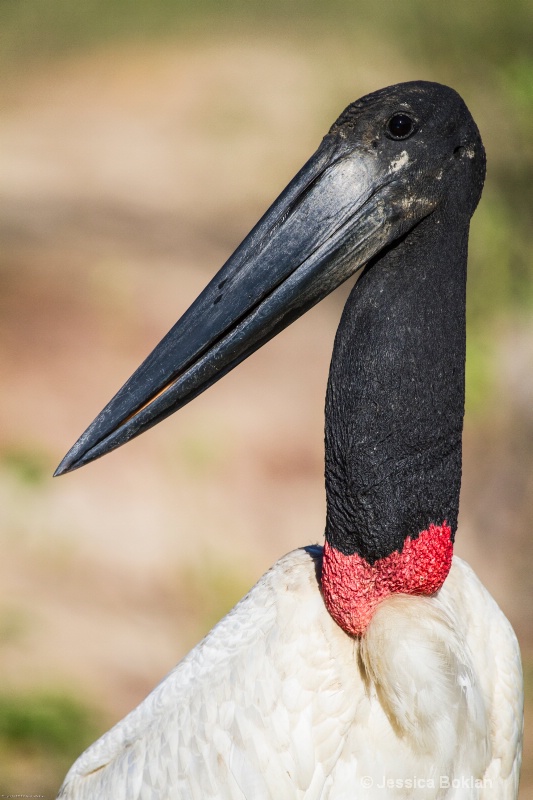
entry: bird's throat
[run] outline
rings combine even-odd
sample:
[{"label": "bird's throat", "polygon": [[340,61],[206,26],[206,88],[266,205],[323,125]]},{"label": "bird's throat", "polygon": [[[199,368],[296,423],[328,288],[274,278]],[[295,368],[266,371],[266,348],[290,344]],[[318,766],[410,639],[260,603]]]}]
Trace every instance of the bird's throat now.
[{"label": "bird's throat", "polygon": [[403,548],[370,564],[360,554],[345,555],[326,541],[324,546],[322,568],[322,590],[326,607],[333,618],[348,634],[357,635],[364,633],[379,603],[389,595],[399,593],[418,595],[431,595],[440,589],[451,567],[453,551],[452,532],[447,523],[440,525],[432,524],[415,538],[406,538]]}]

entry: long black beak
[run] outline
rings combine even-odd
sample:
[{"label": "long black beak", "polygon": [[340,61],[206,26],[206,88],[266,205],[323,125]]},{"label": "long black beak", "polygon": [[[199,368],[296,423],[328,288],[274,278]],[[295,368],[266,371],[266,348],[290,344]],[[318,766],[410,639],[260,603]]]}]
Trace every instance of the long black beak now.
[{"label": "long black beak", "polygon": [[388,203],[392,178],[390,173],[381,173],[375,154],[330,134],[192,305],[87,429],[61,462],[55,476],[75,469],[111,451],[159,422],[197,396],[338,286],[401,232]]}]

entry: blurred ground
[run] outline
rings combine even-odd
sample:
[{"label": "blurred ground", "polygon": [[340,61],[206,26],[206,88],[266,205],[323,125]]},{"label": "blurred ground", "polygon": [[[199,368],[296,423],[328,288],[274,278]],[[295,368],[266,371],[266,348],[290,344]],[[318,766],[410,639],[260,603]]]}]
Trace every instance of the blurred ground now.
[{"label": "blurred ground", "polygon": [[[76,698],[96,715],[87,725],[87,738],[125,714],[280,555],[298,545],[322,540],[325,507],[323,485],[323,399],[334,333],[347,288],[339,291],[175,417],[119,451],[77,473],[53,482],[49,476],[69,446],[182,312],[314,148],[331,122],[348,102],[380,85],[423,76],[401,55],[378,41],[366,36],[355,61],[326,36],[319,51],[283,38],[225,35],[139,47],[125,44],[62,57],[36,70],[13,72],[1,91],[0,145],[0,318],[2,391],[0,402],[0,672],[4,695],[41,698],[51,690]],[[490,398],[474,407],[465,434],[464,484],[458,546],[511,618],[528,657],[533,641],[530,517],[533,504],[533,327],[528,313],[490,317],[481,330],[492,340]],[[0,791],[53,793],[61,779],[65,760],[48,758],[45,746],[21,736],[22,747],[0,751]],[[533,797],[533,743],[527,738],[522,798]],[[470,391],[488,395],[487,383],[480,379]],[[502,141],[502,131],[488,130],[489,143]],[[469,105],[490,106],[479,94]]]}]

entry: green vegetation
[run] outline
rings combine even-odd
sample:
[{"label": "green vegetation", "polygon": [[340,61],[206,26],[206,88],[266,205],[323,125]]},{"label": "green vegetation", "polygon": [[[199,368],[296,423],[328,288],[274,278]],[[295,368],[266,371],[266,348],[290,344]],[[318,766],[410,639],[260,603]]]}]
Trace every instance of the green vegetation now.
[{"label": "green vegetation", "polygon": [[45,797],[55,796],[60,783],[73,760],[97,736],[99,728],[93,711],[89,711],[77,701],[62,693],[35,692],[30,694],[8,694],[4,692],[0,697],[0,793],[4,796],[19,796],[23,793],[39,794]]},{"label": "green vegetation", "polygon": [[393,3],[383,0],[333,0],[327,3],[317,0],[228,0],[222,4],[212,0],[114,0],[87,0],[83,3],[73,3],[68,0],[24,0],[3,0],[0,11],[2,35],[1,52],[5,61],[23,61],[28,57],[52,57],[107,41],[182,35],[210,32],[274,31],[297,32],[306,37],[320,31],[351,41],[362,32],[388,39],[416,65],[469,76],[473,80],[488,83],[499,69],[505,70],[508,78],[522,87],[519,92],[530,96],[531,90],[526,78],[530,69],[533,5],[526,0],[473,0],[468,3],[452,0],[445,4],[428,3],[424,0],[407,0],[403,3]]},{"label": "green vegetation", "polygon": [[494,61],[505,60],[509,53],[507,46],[511,41],[519,55],[530,50],[530,29],[526,23],[533,21],[533,7],[523,0],[472,0],[468,3],[452,0],[445,7],[416,0],[399,4],[378,0],[331,0],[327,3],[317,0],[227,0],[222,5],[215,0],[99,0],[87,0],[82,4],[74,4],[66,0],[49,0],[45,5],[38,0],[2,0],[4,23],[40,40],[45,37],[53,41],[56,49],[65,43],[79,45],[81,37],[101,38],[106,34],[110,36],[170,32],[178,34],[187,20],[195,19],[197,25],[210,26],[210,20],[224,18],[232,28],[239,19],[249,23],[269,21],[281,27],[289,22],[299,26],[318,21],[330,30],[353,29],[369,21],[386,35],[394,32],[417,46],[414,54],[428,59],[439,57],[449,63],[466,44],[472,45],[473,55]]},{"label": "green vegetation", "polygon": [[0,695],[0,739],[3,747],[21,748],[54,754],[64,754],[69,757],[74,757],[83,747],[85,743],[95,732],[94,724],[87,710],[76,701],[64,695],[52,694],[41,694],[28,696]]},{"label": "green vegetation", "polygon": [[39,486],[46,482],[51,476],[52,472],[49,459],[37,448],[24,447],[9,447],[0,452],[0,466],[6,470],[22,484],[32,488]]}]

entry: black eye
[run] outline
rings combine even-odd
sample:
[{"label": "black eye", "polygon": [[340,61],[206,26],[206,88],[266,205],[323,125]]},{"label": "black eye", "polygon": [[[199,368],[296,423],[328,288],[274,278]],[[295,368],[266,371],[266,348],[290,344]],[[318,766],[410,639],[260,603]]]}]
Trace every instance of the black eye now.
[{"label": "black eye", "polygon": [[396,139],[406,139],[414,132],[415,124],[411,118],[405,114],[394,114],[387,123],[387,131],[391,138]]}]

